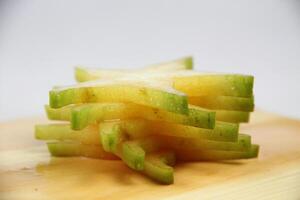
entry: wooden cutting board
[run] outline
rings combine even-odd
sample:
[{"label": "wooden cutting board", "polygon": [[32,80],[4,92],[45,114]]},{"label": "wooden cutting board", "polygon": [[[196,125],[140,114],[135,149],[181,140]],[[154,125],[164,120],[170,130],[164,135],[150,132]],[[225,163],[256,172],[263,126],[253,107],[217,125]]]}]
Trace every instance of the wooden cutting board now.
[{"label": "wooden cutting board", "polygon": [[35,118],[14,121],[0,124],[0,199],[10,199],[35,200],[52,199],[57,200],[64,199],[131,199],[171,199],[276,199],[300,199],[300,121],[290,119],[266,113],[257,112],[253,114],[251,124],[242,126],[240,132],[251,134],[254,142],[261,145],[259,159],[217,162],[219,163],[205,162],[178,164],[175,168],[175,184],[167,186],[160,185],[139,174],[132,171],[119,161],[108,161],[92,159],[74,158],[51,158],[47,152],[46,147],[42,142],[33,140],[33,127],[35,123],[46,123],[47,119]]}]

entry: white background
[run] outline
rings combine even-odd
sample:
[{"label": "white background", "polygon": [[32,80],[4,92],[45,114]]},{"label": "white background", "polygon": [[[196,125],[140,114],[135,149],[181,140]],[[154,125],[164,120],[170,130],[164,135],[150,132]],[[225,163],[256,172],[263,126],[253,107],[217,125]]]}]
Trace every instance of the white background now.
[{"label": "white background", "polygon": [[139,0],[81,1],[51,0],[47,1],[29,0],[0,0],[0,120],[5,120],[43,114],[43,105],[48,102],[48,92],[52,86],[73,83],[73,67],[78,64],[94,67],[114,68],[137,67],[192,54],[195,58],[197,70],[244,73],[255,75],[255,94],[257,107],[268,111],[277,112],[288,116],[300,118],[300,1],[295,0],[251,1],[223,1],[157,0],[145,1]]}]

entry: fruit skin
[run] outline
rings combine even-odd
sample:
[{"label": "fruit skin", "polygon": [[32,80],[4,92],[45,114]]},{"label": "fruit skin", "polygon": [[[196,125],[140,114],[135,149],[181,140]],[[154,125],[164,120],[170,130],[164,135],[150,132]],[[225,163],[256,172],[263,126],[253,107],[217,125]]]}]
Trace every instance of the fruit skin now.
[{"label": "fruit skin", "polygon": [[54,89],[49,92],[49,102],[51,108],[60,108],[67,105],[74,104],[93,102],[129,102],[151,107],[164,110],[171,112],[183,114],[188,114],[188,101],[186,95],[170,88],[162,87],[161,88],[157,87],[148,86],[147,81],[143,82],[140,80],[120,80],[116,81],[101,81],[79,84],[76,86],[65,87],[65,88]]},{"label": "fruit skin", "polygon": [[146,154],[143,148],[139,147],[141,146],[137,144],[132,142],[126,141],[121,144],[122,146],[121,159],[131,168],[135,170],[140,171],[144,170],[144,166],[145,158]]},{"label": "fruit skin", "polygon": [[[172,166],[174,165],[176,161],[175,154],[173,151],[166,150],[162,151],[161,150],[154,152],[150,152],[146,154],[144,150],[139,146],[138,145],[133,147],[134,146],[131,145],[137,145],[134,143],[130,143],[129,147],[128,145],[127,147],[126,142],[123,146],[123,151],[126,158],[122,158],[123,162],[125,159],[125,163],[131,168],[135,170],[139,171],[154,180],[162,184],[172,184],[174,181],[174,170]],[[138,153],[139,155],[141,160],[136,160]],[[128,160],[131,160],[131,162],[127,163]],[[135,158],[134,161],[130,159]],[[134,155],[130,154],[134,152]],[[131,147],[132,147],[134,148],[132,150]],[[125,147],[126,150],[124,150]],[[133,166],[131,165],[134,164]]]},{"label": "fruit skin", "polygon": [[147,175],[149,177],[163,184],[172,184],[174,181],[174,171],[173,167],[176,161],[175,153],[171,151],[160,151],[162,152],[157,152],[151,153],[146,155],[145,161],[145,165],[143,173]]},{"label": "fruit skin", "polygon": [[91,69],[83,67],[75,67],[75,78],[78,82],[82,82],[99,79],[100,78],[114,78],[122,76],[125,74],[137,73],[137,74],[141,73],[158,72],[164,72],[182,70],[189,70],[193,69],[193,59],[190,55],[189,57],[185,57],[178,59],[172,61],[155,64],[148,66],[140,70],[131,71],[131,72],[120,70],[111,70]]},{"label": "fruit skin", "polygon": [[189,96],[189,103],[195,105],[205,108],[219,110],[228,110],[243,111],[250,112],[254,110],[254,98],[253,96],[248,98],[241,97],[223,96]]},{"label": "fruit skin", "polygon": [[228,122],[233,123],[244,123],[249,122],[250,118],[250,112],[237,111],[221,110],[216,110],[216,119],[220,121]]},{"label": "fruit skin", "polygon": [[62,157],[69,156],[75,157],[80,156],[93,158],[104,159],[113,160],[118,159],[117,157],[110,153],[105,152],[100,145],[85,145],[77,143],[63,142],[51,142],[47,143],[48,149],[52,156],[64,156]]},{"label": "fruit skin", "polygon": [[123,141],[127,140],[126,134],[123,131],[119,123],[116,121],[117,122],[112,122],[102,123],[100,124],[98,129],[100,140],[104,150],[108,152],[116,153],[120,153],[118,151],[119,146]]},{"label": "fruit skin", "polygon": [[106,152],[110,152],[121,158],[126,165],[132,169],[139,171],[142,171],[144,168],[145,154],[146,154],[143,148],[138,144],[134,142],[128,141],[127,140],[125,133],[122,131],[119,123],[107,123],[109,124],[104,124],[99,126],[99,134],[101,142],[103,147]]}]

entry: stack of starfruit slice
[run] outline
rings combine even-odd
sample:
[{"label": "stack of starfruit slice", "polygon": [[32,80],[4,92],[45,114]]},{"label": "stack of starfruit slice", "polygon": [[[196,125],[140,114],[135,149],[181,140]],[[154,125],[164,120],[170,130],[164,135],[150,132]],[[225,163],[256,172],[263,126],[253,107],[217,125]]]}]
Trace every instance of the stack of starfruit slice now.
[{"label": "stack of starfruit slice", "polygon": [[144,67],[143,69],[127,71],[117,70],[92,69],[81,67],[75,68],[75,76],[78,84],[71,86],[53,88],[49,93],[49,104],[45,108],[48,118],[52,120],[66,121],[68,123],[58,123],[35,125],[35,138],[47,141],[49,151],[52,156],[73,156],[103,159],[120,159],[131,169],[144,174],[162,184],[170,184],[174,182],[174,166],[176,161],[211,161],[253,158],[258,156],[259,146],[251,143],[251,136],[239,132],[239,123],[248,122],[250,113],[254,109],[253,86],[254,76],[235,74],[202,73],[193,71],[193,57],[186,57],[177,60]]}]

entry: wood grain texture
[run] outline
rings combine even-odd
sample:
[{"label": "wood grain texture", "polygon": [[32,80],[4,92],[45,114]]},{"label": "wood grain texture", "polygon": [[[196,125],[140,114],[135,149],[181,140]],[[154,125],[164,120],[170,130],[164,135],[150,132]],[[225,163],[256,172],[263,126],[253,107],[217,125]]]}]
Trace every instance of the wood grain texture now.
[{"label": "wood grain texture", "polygon": [[47,123],[45,118],[35,118],[13,121],[0,124],[0,199],[44,200],[53,199],[57,200],[64,199],[141,199],[145,200],[150,199],[259,199],[300,199],[300,121],[290,119],[266,113],[256,112],[252,117],[252,124],[241,126],[241,132],[251,134],[254,142],[261,145],[259,159],[220,162],[216,163],[210,162],[186,163],[178,164],[175,168],[175,184],[167,186],[160,185],[139,174],[132,171],[119,161],[109,161],[79,158],[51,158],[43,142],[36,141],[33,137],[33,127],[35,123]]}]

